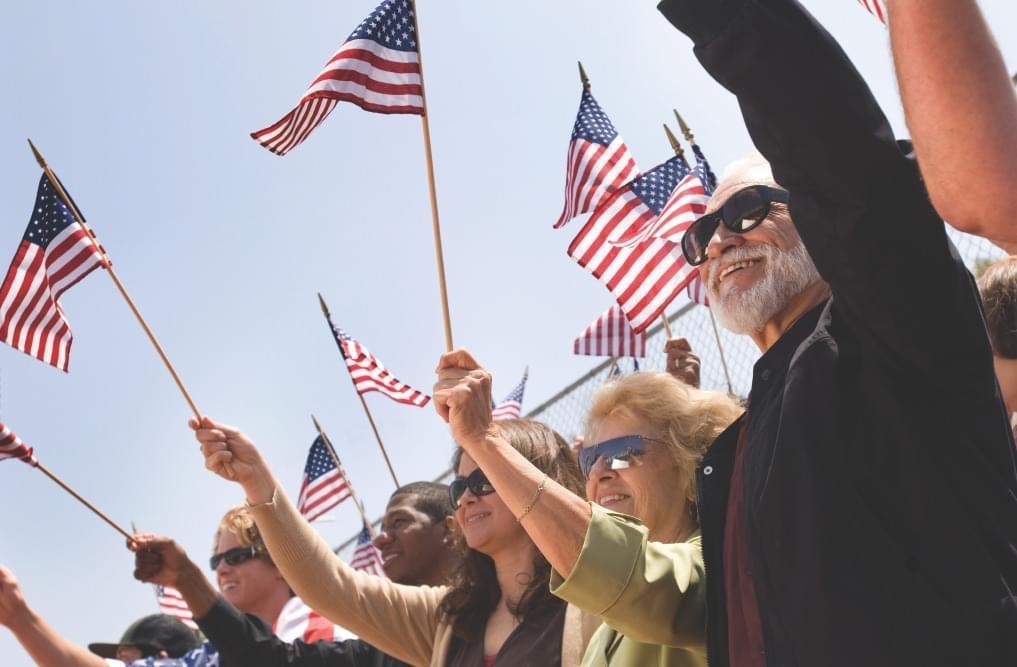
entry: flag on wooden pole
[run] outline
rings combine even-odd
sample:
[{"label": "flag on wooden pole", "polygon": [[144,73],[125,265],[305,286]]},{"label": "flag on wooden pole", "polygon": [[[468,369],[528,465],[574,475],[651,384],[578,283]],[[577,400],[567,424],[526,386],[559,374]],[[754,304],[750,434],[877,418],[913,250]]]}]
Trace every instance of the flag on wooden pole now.
[{"label": "flag on wooden pole", "polygon": [[304,141],[310,134],[331,112],[339,101],[351,102],[368,111],[390,114],[424,114],[422,81],[417,34],[414,19],[414,7],[411,0],[385,0],[355,29],[314,80],[295,108],[274,124],[251,134],[257,142],[277,155],[284,155]]},{"label": "flag on wooden pole", "polygon": [[29,447],[8,428],[2,423],[0,423],[0,460],[12,458],[17,458],[30,465],[37,466],[38,462],[33,453],[33,448]]},{"label": "flag on wooden pole", "polygon": [[613,305],[581,332],[574,342],[574,354],[579,355],[621,357],[646,357],[646,333],[635,333],[618,305]]},{"label": "flag on wooden pole", "polygon": [[494,405],[492,411],[492,420],[517,419],[521,417],[523,397],[528,376],[528,369],[526,369],[521,381],[506,397],[503,401]]},{"label": "flag on wooden pole", "polygon": [[19,350],[66,372],[68,366],[73,334],[57,300],[63,293],[95,269],[104,266],[107,261],[99,245],[93,241],[88,232],[75,218],[72,210],[62,200],[46,172],[40,179],[35,205],[28,226],[0,289],[0,339]]},{"label": "flag on wooden pole", "polygon": [[308,454],[297,502],[297,508],[309,523],[320,517],[352,495],[343,471],[329,453],[322,435],[318,435],[314,441]]},{"label": "flag on wooden pole", "polygon": [[385,576],[383,565],[383,560],[380,552],[373,544],[371,534],[366,523],[365,523],[358,537],[356,546],[352,555],[351,564],[353,568],[359,570],[378,576]]}]

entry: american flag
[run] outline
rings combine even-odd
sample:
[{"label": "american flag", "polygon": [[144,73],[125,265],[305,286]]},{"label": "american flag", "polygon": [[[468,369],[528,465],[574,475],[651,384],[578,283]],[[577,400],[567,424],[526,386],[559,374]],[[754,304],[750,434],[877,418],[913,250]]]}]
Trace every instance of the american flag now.
[{"label": "american flag", "polygon": [[528,369],[525,371],[521,381],[506,397],[503,401],[494,405],[492,411],[492,420],[516,419],[521,417],[523,397],[528,376]]},{"label": "american flag", "polygon": [[646,333],[635,333],[618,305],[613,305],[589,325],[574,341],[574,353],[579,355],[623,357],[646,357]]},{"label": "american flag", "polygon": [[658,216],[639,229],[627,229],[621,236],[610,240],[613,245],[630,246],[650,238],[659,238],[680,244],[682,236],[692,223],[706,212],[709,197],[701,179],[694,173],[690,173],[679,182]]},{"label": "american flag", "polygon": [[865,8],[882,22],[885,24],[887,23],[887,10],[883,0],[858,0]]},{"label": "american flag", "polygon": [[703,185],[707,195],[711,195],[715,189],[717,184],[717,178],[710,166],[700,146],[696,142],[691,142],[691,146],[696,158],[696,164],[692,171],[698,178]]},{"label": "american flag", "polygon": [[608,240],[631,229],[639,229],[657,217],[680,180],[688,174],[689,168],[682,158],[676,156],[630,182],[597,210],[570,244],[567,254],[603,282],[615,297],[635,331],[642,332],[655,320],[695,274],[695,269],[685,262],[679,243],[651,238],[624,249],[613,245]]},{"label": "american flag", "polygon": [[37,466],[38,462],[33,453],[33,448],[29,447],[8,428],[4,424],[0,423],[0,460],[12,458],[17,458],[33,466]]},{"label": "american flag", "polygon": [[361,344],[347,335],[342,329],[335,326],[327,312],[326,317],[358,393],[363,394],[373,391],[377,391],[400,403],[422,407],[430,401],[429,396],[401,382],[391,375],[378,359]]},{"label": "american flag", "polygon": [[588,90],[584,90],[582,96],[567,155],[565,202],[563,210],[553,228],[559,228],[578,215],[595,210],[602,203],[626,183],[638,175],[638,168],[626,145],[609,119]]},{"label": "american flag", "polygon": [[391,114],[424,114],[424,106],[418,44],[414,22],[414,6],[412,0],[385,0],[355,29],[314,80],[295,108],[274,124],[251,134],[256,141],[277,155],[284,155],[305,140],[309,135],[329,114],[340,100],[351,102],[368,111]]},{"label": "american flag", "polygon": [[310,449],[303,474],[297,505],[299,511],[310,523],[352,495],[343,472],[336,464],[329,452],[322,436],[320,434],[314,441]]},{"label": "american flag", "polygon": [[695,279],[691,282],[689,284],[686,289],[688,297],[691,301],[697,304],[709,307],[710,304],[707,292],[705,286],[702,281],[701,277],[697,275]]},{"label": "american flag", "polygon": [[93,270],[105,265],[106,260],[102,252],[57,193],[45,172],[40,181],[35,206],[28,226],[0,290],[0,339],[18,349],[67,372],[72,335],[58,300],[63,293]]},{"label": "american flag", "polygon": [[357,540],[356,546],[353,552],[351,562],[351,566],[355,569],[379,576],[385,576],[383,566],[383,562],[380,551],[373,544],[372,539],[369,529],[365,524]]},{"label": "american flag", "polygon": [[178,590],[171,586],[155,585],[156,595],[158,604],[162,613],[175,617],[193,630],[197,630],[198,626],[193,619],[193,614],[186,603]]}]

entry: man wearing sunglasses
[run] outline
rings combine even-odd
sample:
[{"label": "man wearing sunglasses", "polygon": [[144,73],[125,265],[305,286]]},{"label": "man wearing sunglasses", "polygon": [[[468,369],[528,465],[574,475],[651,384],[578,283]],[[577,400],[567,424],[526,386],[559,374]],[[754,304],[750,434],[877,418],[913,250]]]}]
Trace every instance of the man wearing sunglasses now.
[{"label": "man wearing sunglasses", "polygon": [[[198,625],[218,652],[221,667],[402,667],[403,663],[358,639],[306,641],[300,639],[285,641],[278,636],[279,632],[257,615],[245,613],[227,601],[226,594],[218,595],[201,570],[173,540],[152,535],[136,535],[136,562],[135,577],[143,581],[175,586],[193,611]],[[375,544],[381,550],[386,574],[397,583],[416,586],[445,584],[458,558],[451,548],[451,512],[448,487],[432,482],[416,482],[402,486],[391,496]],[[257,550],[249,545],[218,552],[210,558],[213,570],[232,560],[239,564],[257,556]]]},{"label": "man wearing sunglasses", "polygon": [[1017,658],[1017,462],[998,389],[974,283],[945,234],[943,222],[931,206],[914,162],[893,140],[892,131],[866,85],[836,43],[795,0],[663,0],[660,11],[695,42],[695,54],[716,80],[735,94],[754,143],[773,168],[757,157],[736,165],[719,184],[705,217],[689,228],[682,247],[691,263],[700,264],[713,310],[727,328],[750,335],[764,354],[755,366],[746,415],[716,440],[699,470],[699,504],[707,587],[707,643],[711,666],[797,665],[801,666],[1016,665]]}]

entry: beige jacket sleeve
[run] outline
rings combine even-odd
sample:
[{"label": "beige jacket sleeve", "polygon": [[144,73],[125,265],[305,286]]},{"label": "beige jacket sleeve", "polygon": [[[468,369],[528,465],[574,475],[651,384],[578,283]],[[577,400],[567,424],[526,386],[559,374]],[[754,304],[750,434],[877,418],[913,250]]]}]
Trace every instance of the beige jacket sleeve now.
[{"label": "beige jacket sleeve", "polygon": [[299,513],[281,490],[277,487],[271,501],[249,507],[274,562],[294,591],[312,608],[333,622],[346,628],[385,653],[411,664],[426,665],[431,663],[438,626],[438,606],[447,589],[443,587],[407,586],[355,570],[334,554],[329,546]]},{"label": "beige jacket sleeve", "polygon": [[630,639],[640,642],[687,648],[705,647],[705,573],[701,549],[701,537],[697,531],[687,542],[672,544],[649,542],[647,529],[636,519],[592,504],[593,513],[580,555],[569,577],[564,579],[556,572],[552,572],[550,584],[552,593],[572,604],[600,616],[604,623]]}]

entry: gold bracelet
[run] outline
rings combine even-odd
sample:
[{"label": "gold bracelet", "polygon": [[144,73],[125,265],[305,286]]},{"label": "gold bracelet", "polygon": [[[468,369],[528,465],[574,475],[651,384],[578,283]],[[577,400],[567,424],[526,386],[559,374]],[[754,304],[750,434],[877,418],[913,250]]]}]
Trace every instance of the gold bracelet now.
[{"label": "gold bracelet", "polygon": [[530,512],[536,505],[545,487],[545,485],[548,479],[548,475],[546,473],[538,486],[528,505],[523,512],[517,519],[517,522],[521,522]]}]

